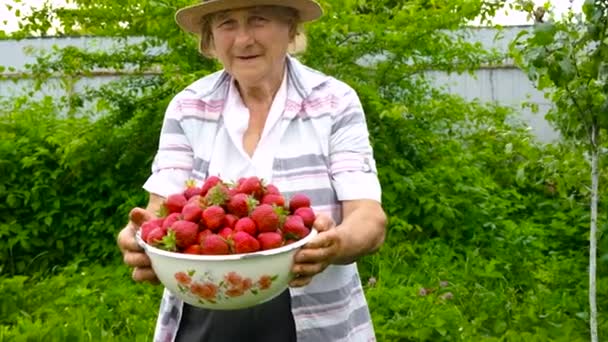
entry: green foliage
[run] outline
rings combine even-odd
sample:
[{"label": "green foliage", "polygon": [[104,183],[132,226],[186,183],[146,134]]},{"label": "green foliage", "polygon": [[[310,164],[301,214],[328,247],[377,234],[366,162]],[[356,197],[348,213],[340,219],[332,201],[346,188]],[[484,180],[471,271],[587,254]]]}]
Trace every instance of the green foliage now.
[{"label": "green foliage", "polygon": [[546,118],[555,123],[565,137],[584,142],[590,146],[599,144],[599,141],[592,141],[592,127],[595,125],[604,130],[608,128],[608,48],[608,2],[599,0],[587,0],[583,7],[583,13],[576,14],[570,13],[565,20],[535,25],[531,33],[524,29],[511,45],[511,49],[518,63],[528,74],[540,90],[544,90],[556,105]]},{"label": "green foliage", "polygon": [[[23,273],[67,262],[78,256],[106,262],[116,259],[117,253],[114,241],[119,227],[125,224],[128,211],[135,206],[145,204],[145,194],[138,190],[147,176],[149,168],[133,165],[150,165],[152,156],[149,152],[154,150],[165,103],[152,101],[144,95],[135,102],[119,103],[127,94],[115,94],[114,115],[94,121],[86,116],[64,118],[56,115],[64,109],[49,96],[39,102],[29,102],[24,98],[16,100],[0,119],[0,148],[2,175],[0,182],[0,195],[8,200],[0,205],[3,219],[0,223],[0,236],[4,237],[0,243],[0,262],[8,273]],[[152,130],[142,129],[150,124]]]},{"label": "green foliage", "polygon": [[[366,289],[380,341],[479,340],[482,336],[488,340],[521,341],[581,341],[587,339],[586,283],[581,281],[587,274],[586,228],[588,224],[587,194],[580,194],[580,181],[588,171],[588,166],[579,160],[578,154],[559,147],[534,147],[512,132],[498,131],[483,136],[468,148],[478,158],[458,163],[464,153],[455,148],[438,155],[426,165],[401,182],[409,190],[396,197],[406,211],[391,215],[391,225],[386,245],[379,254],[365,259],[361,267],[363,279],[375,278],[375,285]],[[602,294],[598,300],[600,307],[608,304],[607,297]],[[430,295],[420,296],[421,289],[435,289]],[[608,264],[602,261],[598,273],[605,272]],[[600,328],[605,334],[608,327],[604,319]],[[449,291],[454,299],[441,299]],[[394,210],[397,206],[390,201],[386,207]],[[479,141],[498,141],[484,146]],[[441,288],[440,281],[447,281],[449,286]],[[604,238],[600,249],[608,247]],[[602,277],[599,284],[606,283],[606,278]]]},{"label": "green foliage", "polygon": [[598,341],[596,287],[597,242],[598,238],[597,230],[598,222],[598,204],[602,192],[599,188],[600,168],[602,145],[606,146],[604,139],[608,125],[608,30],[608,0],[585,0],[582,14],[569,13],[565,20],[537,24],[531,34],[524,31],[520,36],[528,36],[523,42],[516,39],[511,46],[515,59],[535,82],[538,88],[545,91],[545,95],[553,100],[555,107],[547,116],[558,128],[562,135],[574,143],[584,145],[591,164],[590,211],[589,256],[589,294],[591,341]]},{"label": "green foliage", "polygon": [[[576,279],[577,274],[584,277],[584,258],[580,258],[584,252],[577,253],[581,263],[572,263],[573,257],[549,257],[540,262],[538,255],[526,261],[525,267],[511,264],[506,253],[508,249],[498,250],[490,255],[479,250],[456,251],[453,247],[437,239],[424,243],[415,243],[409,248],[421,254],[416,258],[403,248],[396,246],[383,250],[380,264],[384,266],[377,284],[365,292],[372,305],[374,321],[377,328],[379,341],[580,341],[587,340],[585,317],[585,297],[579,294],[585,291],[584,285]],[[389,264],[388,258],[399,256],[401,261]],[[395,278],[394,274],[404,275]]]},{"label": "green foliage", "polygon": [[[305,62],[356,87],[358,91],[365,87],[392,102],[412,104],[426,100],[428,93],[428,85],[424,80],[424,72],[431,69],[452,72],[464,72],[472,70],[484,63],[490,64],[495,62],[501,57],[494,53],[481,49],[479,45],[466,41],[468,32],[454,30],[462,27],[465,22],[494,9],[493,5],[480,1],[446,1],[439,5],[426,0],[408,1],[393,1],[389,0],[369,2],[343,0],[322,2],[328,12],[324,19],[309,26],[308,30],[310,38],[311,47],[303,57]],[[341,21],[334,18],[346,18]]]},{"label": "green foliage", "polygon": [[125,268],[114,265],[106,267],[96,266],[82,266],[77,263],[73,263],[62,269],[57,269],[51,274],[30,276],[0,277],[0,290],[3,294],[3,299],[0,305],[0,340],[8,341],[149,341],[153,334],[157,308],[162,288],[145,285],[138,285],[131,281],[129,272]]},{"label": "green foliage", "polygon": [[[497,106],[463,100],[432,88],[425,78],[427,69],[468,73],[483,64],[496,63],[502,56],[465,41],[466,31],[457,31],[468,19],[491,16],[502,3],[491,1],[373,1],[340,0],[323,2],[327,16],[307,28],[310,48],[301,58],[306,64],[346,81],[357,90],[365,108],[383,189],[383,204],[390,221],[386,243],[379,253],[360,260],[359,266],[370,305],[379,341],[577,341],[587,339],[585,269],[588,188],[582,186],[590,170],[577,147],[538,145],[523,127],[508,125],[515,113]],[[44,35],[53,18],[64,24],[58,34],[83,34],[115,38],[116,46],[110,51],[84,51],[71,47],[43,54],[32,67],[35,87],[27,94],[0,104],[0,199],[0,241],[1,291],[10,294],[2,304],[0,336],[7,340],[134,340],[150,337],[158,304],[158,289],[133,284],[123,266],[114,240],[132,207],[145,204],[146,196],[141,187],[149,174],[163,115],[169,100],[187,84],[219,67],[216,62],[197,56],[195,39],[180,32],[173,21],[174,11],[187,1],[74,1],[79,8],[58,10],[45,8],[24,20],[23,30],[14,36]],[[120,81],[74,93],[76,82],[97,69],[129,70]],[[57,74],[66,92],[64,97],[35,99],[38,90]],[[607,239],[600,239],[600,274],[606,274],[608,264]],[[606,222],[606,200],[602,197],[600,222]],[[66,270],[49,272],[56,265],[73,265]],[[608,296],[598,296],[599,305],[608,306]],[[71,264],[75,260],[86,260],[82,269]],[[603,319],[599,330],[608,333],[608,323]],[[607,286],[608,278],[601,276],[598,287]],[[602,184],[606,184],[606,171],[601,171]]]}]

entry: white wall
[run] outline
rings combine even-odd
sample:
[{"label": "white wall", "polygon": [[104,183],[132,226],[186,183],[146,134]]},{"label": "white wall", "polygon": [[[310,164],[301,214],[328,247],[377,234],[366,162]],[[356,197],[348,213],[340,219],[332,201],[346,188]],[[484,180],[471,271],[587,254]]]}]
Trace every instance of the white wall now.
[{"label": "white wall", "polygon": [[[513,66],[511,60],[505,60],[502,66],[490,68],[481,68],[472,75],[466,74],[448,74],[441,72],[429,72],[428,75],[436,86],[443,87],[452,93],[460,95],[467,99],[478,99],[482,101],[494,101],[502,105],[515,106],[521,114],[521,118],[530,125],[532,130],[541,141],[550,141],[557,138],[557,134],[544,119],[544,114],[551,107],[551,103],[538,91],[523,72]],[[88,50],[110,50],[116,47],[116,41],[108,38],[86,37],[60,38],[26,39],[21,41],[5,40],[0,40],[0,66],[11,67],[13,71],[5,70],[2,74],[9,76],[26,71],[26,64],[35,63],[35,59],[26,53],[27,48],[50,50],[55,46],[62,47],[73,45],[86,48]],[[488,28],[474,27],[467,30],[469,40],[481,43],[485,48],[494,49],[506,54],[508,44],[521,30],[529,28],[524,26],[506,27],[499,35],[496,30]],[[31,81],[21,80],[16,83],[12,80],[0,80],[0,97],[11,96],[32,88]],[[76,91],[86,86],[97,86],[116,79],[120,76],[102,73],[90,78],[85,78],[78,82]],[[45,94],[62,97],[63,93],[56,78],[44,85],[38,96]],[[539,107],[539,112],[535,114],[528,109],[521,109],[521,104],[526,101],[534,103]],[[142,40],[136,37],[122,44],[127,44]]]}]

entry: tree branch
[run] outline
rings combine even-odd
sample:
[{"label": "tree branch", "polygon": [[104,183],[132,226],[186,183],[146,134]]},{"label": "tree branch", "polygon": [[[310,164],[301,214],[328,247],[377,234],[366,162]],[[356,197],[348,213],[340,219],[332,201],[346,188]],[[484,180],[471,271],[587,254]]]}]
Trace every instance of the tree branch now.
[{"label": "tree branch", "polygon": [[[591,128],[592,122],[588,123],[585,119],[585,111],[579,104],[576,98],[574,93],[570,89],[567,82],[564,87],[569,96],[577,109],[578,109],[583,126],[584,126],[589,138],[591,139],[591,133],[592,135]],[[573,55],[569,53],[568,58],[570,58],[575,70],[576,74],[580,79],[581,75],[577,65],[576,60],[571,56]],[[546,46],[542,46],[547,54],[550,54],[551,52]]]},{"label": "tree branch", "polygon": [[591,143],[593,144],[591,134],[592,136],[592,129],[593,121],[589,123],[589,122],[586,121],[585,115],[585,111],[582,109],[577,100],[574,93],[570,90],[570,88],[566,83],[565,88],[566,90],[573,103],[578,110],[579,111],[581,120],[586,130]]}]

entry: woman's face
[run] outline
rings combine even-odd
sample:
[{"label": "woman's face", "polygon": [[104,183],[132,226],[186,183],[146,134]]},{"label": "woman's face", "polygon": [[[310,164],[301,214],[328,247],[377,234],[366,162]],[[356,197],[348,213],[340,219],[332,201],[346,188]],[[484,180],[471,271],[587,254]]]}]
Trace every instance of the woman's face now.
[{"label": "woman's face", "polygon": [[290,24],[278,17],[277,12],[265,7],[258,7],[223,12],[216,15],[211,22],[213,41],[213,52],[226,69],[239,83],[254,86],[267,79],[271,79],[282,76],[284,60],[290,41]]}]

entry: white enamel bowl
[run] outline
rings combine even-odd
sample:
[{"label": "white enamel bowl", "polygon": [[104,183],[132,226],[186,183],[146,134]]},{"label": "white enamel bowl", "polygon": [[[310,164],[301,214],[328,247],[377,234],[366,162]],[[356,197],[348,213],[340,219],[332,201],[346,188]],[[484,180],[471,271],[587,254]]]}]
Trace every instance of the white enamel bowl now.
[{"label": "white enamel bowl", "polygon": [[318,234],[315,229],[311,229],[311,233],[306,237],[286,246],[274,249],[244,254],[220,255],[195,255],[175,253],[156,248],[145,243],[137,232],[136,237],[139,244],[150,258],[152,267],[161,283],[178,298],[189,304],[202,308],[222,310],[240,309],[254,306],[273,299],[285,290],[293,276],[290,271],[293,264],[294,253]]}]

